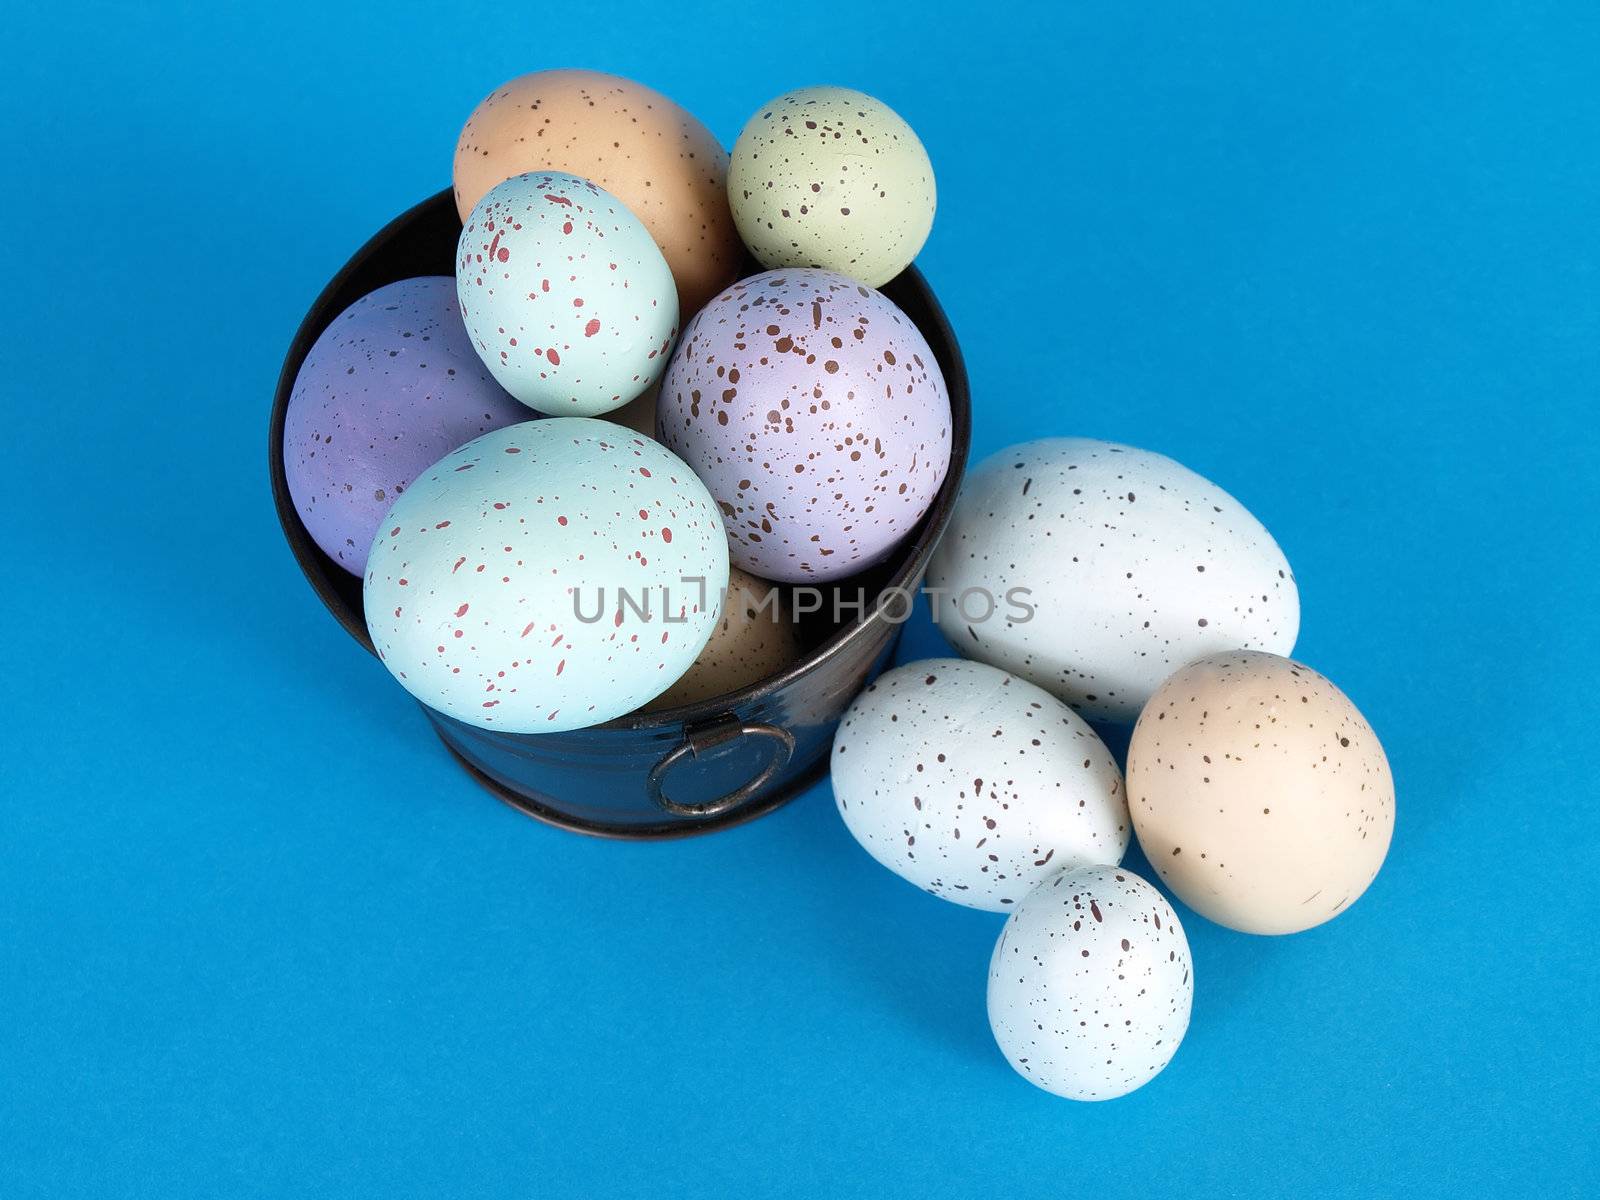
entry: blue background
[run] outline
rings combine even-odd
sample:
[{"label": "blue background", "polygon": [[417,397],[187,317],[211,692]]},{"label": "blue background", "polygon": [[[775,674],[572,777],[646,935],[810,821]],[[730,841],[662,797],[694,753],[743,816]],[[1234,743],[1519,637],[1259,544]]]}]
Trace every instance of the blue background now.
[{"label": "blue background", "polygon": [[[783,6],[497,5],[331,9],[282,0],[252,6],[10,7],[0,91],[4,121],[0,654],[0,1195],[1082,1195],[1577,1194],[1594,1186],[1597,1055],[1595,408],[1600,388],[1600,10],[1590,3]],[[1100,1107],[1055,1100],[1013,1076],[989,1040],[982,998],[998,919],[928,898],[874,865],[844,834],[825,785],[753,826],[682,844],[614,844],[547,830],[487,798],[444,755],[408,699],[326,616],[299,577],[270,511],[263,449],[273,378],[294,326],[325,279],[384,220],[446,183],[455,134],[480,95],[511,74],[561,64],[611,69],[661,87],[730,142],[754,107],[791,86],[838,81],[881,95],[919,129],[940,174],[941,212],[922,261],[962,339],[974,382],[977,454],[1044,434],[1098,435],[1166,452],[1231,490],[1272,529],[1296,567],[1305,609],[1298,655],[1341,683],[1384,737],[1397,778],[1400,817],[1387,867],[1362,902],[1332,924],[1290,939],[1252,939],[1188,918],[1198,985],[1190,1034],[1169,1070],[1140,1093]],[[924,618],[906,652],[940,649]]]}]

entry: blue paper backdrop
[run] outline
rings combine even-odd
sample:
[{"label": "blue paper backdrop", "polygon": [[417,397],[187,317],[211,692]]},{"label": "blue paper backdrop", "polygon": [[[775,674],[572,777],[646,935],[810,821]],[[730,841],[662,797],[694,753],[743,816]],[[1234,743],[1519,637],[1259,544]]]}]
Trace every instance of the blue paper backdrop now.
[{"label": "blue paper backdrop", "polygon": [[[3,54],[3,579],[0,583],[0,1196],[1030,1195],[1591,1195],[1596,1164],[1596,434],[1600,378],[1600,13],[1592,3],[901,5],[330,5],[286,0],[269,5],[11,6]],[[939,170],[941,213],[921,263],[945,301],[972,368],[978,454],[1045,433],[1100,435],[1169,453],[1233,492],[1274,531],[1297,569],[1305,610],[1298,654],[1344,686],[1385,738],[1399,787],[1399,822],[1387,868],[1360,904],[1331,925],[1282,941],[1242,937],[1189,917],[1198,985],[1190,1036],[1167,1073],[1128,1100],[1080,1107],[1037,1092],[1011,1073],[989,1041],[982,992],[998,918],[941,904],[877,868],[843,833],[825,786],[755,825],[690,843],[629,846],[541,828],[482,795],[439,749],[406,696],[328,620],[299,577],[271,515],[262,451],[278,361],[304,308],[349,252],[390,216],[445,183],[457,128],[482,93],[513,73],[588,64],[640,78],[680,99],[729,142],[760,102],[795,85],[841,81],[879,94],[918,128]],[[909,640],[913,656],[939,647],[925,621]]]}]

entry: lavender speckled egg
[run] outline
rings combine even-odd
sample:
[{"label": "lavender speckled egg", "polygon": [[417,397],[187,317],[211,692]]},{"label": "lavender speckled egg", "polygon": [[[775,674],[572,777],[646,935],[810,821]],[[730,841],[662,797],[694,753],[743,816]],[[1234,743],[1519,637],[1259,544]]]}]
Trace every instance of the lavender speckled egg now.
[{"label": "lavender speckled egg", "polygon": [[518,175],[490,189],[467,216],[458,244],[457,281],[461,310],[472,341],[490,371],[513,396],[541,412],[561,416],[594,416],[622,407],[659,379],[678,325],[677,288],[662,253],[641,221],[617,199],[587,180],[555,171]]},{"label": "lavender speckled egg", "polygon": [[714,502],[690,470],[657,443],[609,422],[580,418],[552,418],[492,431],[450,454],[414,482],[390,511],[370,554],[363,595],[368,628],[382,662],[418,700],[465,723],[514,733],[557,732],[600,723],[632,711],[670,686],[692,665],[717,624],[728,571],[726,540]]},{"label": "lavender speckled egg", "polygon": [[1051,691],[1091,720],[1131,723],[1163,679],[1180,665],[1207,654],[1243,647],[1287,653],[1300,627],[1297,583],[1280,548],[1259,521],[1224,490],[1163,455],[1092,439],[1050,438],[1013,446],[988,458],[967,475],[948,530],[930,561],[927,579],[935,621],[958,653],[1017,674]]},{"label": "lavender speckled egg", "polygon": [[690,321],[662,382],[658,425],[663,442],[694,468],[721,506],[735,563],[758,576],[791,583],[849,576],[885,559],[924,514],[943,481],[949,464],[952,418],[945,383],[928,345],[915,325],[885,296],[835,272],[786,268],[739,281]]},{"label": "lavender speckled egg", "polygon": [[933,659],[904,665],[883,675],[858,697],[844,716],[833,745],[831,768],[836,802],[849,831],[881,864],[934,895],[977,908],[1006,912],[1043,878],[1066,867],[1120,863],[1132,832],[1121,772],[1100,738],[1066,705],[1038,687],[989,666],[957,659]]},{"label": "lavender speckled egg", "polygon": [[300,368],[287,406],[283,445],[285,474],[292,499],[308,532],[324,552],[353,574],[363,574],[369,548],[387,509],[418,474],[447,453],[484,432],[529,419],[529,412],[496,384],[474,351],[460,317],[454,279],[442,276],[407,279],[380,288],[353,303],[320,334]]},{"label": "lavender speckled egg", "polygon": [[991,1029],[1002,1053],[1018,1072],[1043,1090],[1075,1100],[1107,1100],[1129,1093],[1148,1082],[1169,1064],[1186,1032],[1191,1012],[1193,981],[1188,941],[1173,909],[1156,889],[1124,868],[1098,866],[1066,871],[1044,881],[1026,896],[1008,918],[990,961],[987,1004]]}]

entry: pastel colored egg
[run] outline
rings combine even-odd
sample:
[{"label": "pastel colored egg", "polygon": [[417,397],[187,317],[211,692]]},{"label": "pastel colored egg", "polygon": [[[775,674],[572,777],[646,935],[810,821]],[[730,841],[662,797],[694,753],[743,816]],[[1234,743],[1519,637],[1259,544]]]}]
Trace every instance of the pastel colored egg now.
[{"label": "pastel colored egg", "polygon": [[558,171],[589,179],[616,197],[639,217],[663,253],[678,286],[680,311],[691,314],[737,276],[745,256],[729,211],[726,182],[728,155],[702,122],[661,94],[625,78],[584,70],[548,70],[521,76],[496,89],[473,111],[458,140],[453,171],[456,204],[463,223],[486,192],[508,178],[530,172]]},{"label": "pastel colored egg", "polygon": [[1169,1064],[1188,1029],[1194,985],[1188,942],[1175,912],[1157,889],[1124,868],[1097,865],[1060,873],[1040,884],[1017,905],[1005,924],[990,961],[987,1002],[990,1025],[997,1044],[1013,1068],[1038,1087],[1069,1099],[1089,1101],[1113,1099],[1145,1085]]},{"label": "pastel colored egg", "polygon": [[695,663],[673,686],[646,706],[646,712],[686,705],[737,692],[787,670],[801,658],[801,642],[788,605],[775,587],[736,568],[731,568],[721,619]]},{"label": "pastel colored egg", "polygon": [[392,508],[369,557],[364,593],[368,629],[380,658],[399,681],[422,703],[472,725],[515,733],[557,732],[600,723],[634,710],[670,686],[691,666],[718,624],[720,598],[728,573],[726,542],[713,500],[686,466],[658,444],[606,421],[554,417],[497,430],[464,445],[417,479]]},{"label": "pastel colored egg", "polygon": [[473,350],[460,317],[454,279],[440,276],[408,279],[384,286],[353,303],[320,334],[300,367],[286,410],[283,447],[285,475],[297,513],[321,550],[353,574],[363,574],[369,547],[388,508],[419,473],[453,449],[487,431],[528,419],[530,414],[497,384]]},{"label": "pastel colored egg", "polygon": [[1281,550],[1262,524],[1222,489],[1163,455],[1102,441],[1060,437],[1021,444],[996,453],[970,472],[927,574],[935,620],[949,642],[961,655],[993,664],[1046,688],[1092,720],[1131,723],[1162,680],[1176,668],[1206,654],[1239,647],[1289,652],[1298,634],[1299,602],[1295,580]]},{"label": "pastel colored egg", "polygon": [[456,284],[465,327],[484,364],[507,391],[530,407],[555,416],[592,416],[620,408],[649,388],[661,376],[677,326],[677,301],[671,273],[644,226],[615,198],[588,181],[561,173],[519,175],[494,187],[469,214],[458,243]]},{"label": "pastel colored egg", "polygon": [[1180,669],[1157,690],[1134,730],[1128,756],[1128,782],[1133,820],[1142,848],[1164,882],[1196,912],[1238,931],[1266,934],[1292,933],[1323,923],[1348,910],[1378,874],[1390,844],[1395,818],[1394,784],[1383,748],[1368,722],[1341,691],[1316,671],[1290,659],[1256,651],[1207,656]]},{"label": "pastel colored egg", "polygon": [[833,745],[831,768],[836,805],[852,835],[877,861],[929,893],[976,908],[1006,912],[1042,879],[1067,867],[1120,863],[1132,835],[1121,773],[1104,743],[1076,713],[1042,689],[987,665],[956,659],[933,659],[904,665],[881,676],[858,697],[844,716]]},{"label": "pastel colored egg", "polygon": [[930,232],[937,204],[933,169],[923,145],[907,123],[884,103],[860,92],[838,87],[808,87],[782,95],[763,107],[748,121],[733,150],[729,170],[729,194],[736,228],[755,257],[766,267],[819,267],[843,273],[875,287],[895,277],[914,260]]},{"label": "pastel colored egg", "polygon": [[651,439],[655,439],[659,393],[659,381],[626,405],[607,414],[606,419],[626,427]]},{"label": "pastel colored egg", "polygon": [[790,582],[832,579],[856,573],[885,559],[923,516],[944,480],[949,465],[952,419],[944,380],[926,341],[911,320],[882,294],[834,272],[796,269],[767,272],[739,282],[701,311],[687,326],[662,383],[658,426],[663,442],[692,466],[717,499],[726,520],[734,561],[757,576]]}]

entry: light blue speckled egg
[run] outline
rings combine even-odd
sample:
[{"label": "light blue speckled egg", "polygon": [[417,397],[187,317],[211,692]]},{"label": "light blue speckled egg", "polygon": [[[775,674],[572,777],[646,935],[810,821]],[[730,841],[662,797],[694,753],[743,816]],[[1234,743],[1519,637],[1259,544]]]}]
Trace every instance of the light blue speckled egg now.
[{"label": "light blue speckled egg", "polygon": [[1176,913],[1160,892],[1124,867],[1082,865],[1039,882],[1012,910],[990,959],[987,1005],[992,1034],[1009,1063],[1030,1082],[1051,1093],[1076,1100],[1095,1101],[1123,1096],[1150,1081],[1170,1063],[1189,1026],[1194,986],[1189,945]]},{"label": "light blue speckled egg", "polygon": [[690,469],[658,443],[604,420],[565,418],[517,424],[474,439],[421,475],[394,505],[370,552],[364,592],[367,625],[380,659],[413,696],[436,710],[479,727],[517,733],[556,732],[597,724],[635,710],[668,688],[689,669],[717,626],[729,569],[726,537],[717,504]]},{"label": "light blue speckled egg", "polygon": [[468,216],[458,243],[456,278],[462,316],[475,348],[499,383],[522,403],[551,416],[593,416],[620,408],[658,380],[677,330],[677,291],[670,269],[647,229],[623,203],[591,182],[565,173],[545,172],[514,176],[488,191]]}]

